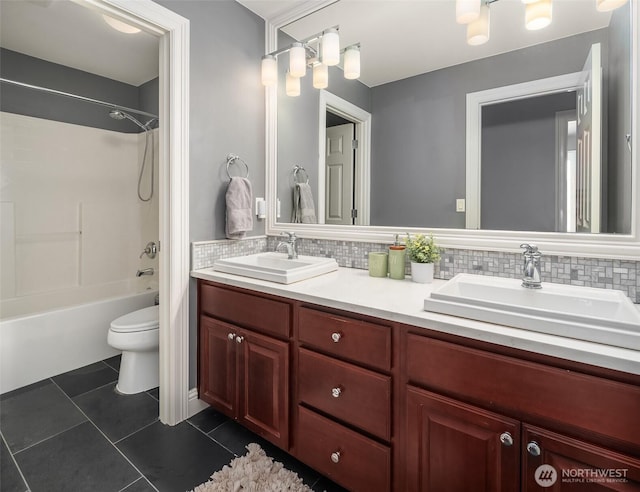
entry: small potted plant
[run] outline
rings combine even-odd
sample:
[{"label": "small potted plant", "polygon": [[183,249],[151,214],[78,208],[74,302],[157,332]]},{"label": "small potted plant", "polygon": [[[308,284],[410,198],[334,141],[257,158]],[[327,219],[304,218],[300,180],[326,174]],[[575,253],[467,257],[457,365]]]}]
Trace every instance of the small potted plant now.
[{"label": "small potted plant", "polygon": [[407,254],[411,262],[411,272],[413,281],[419,283],[432,283],[434,272],[434,263],[440,260],[440,255],[441,249],[436,245],[432,234],[428,238],[423,234],[417,234],[412,238],[410,234],[407,234],[407,238],[405,243]]}]

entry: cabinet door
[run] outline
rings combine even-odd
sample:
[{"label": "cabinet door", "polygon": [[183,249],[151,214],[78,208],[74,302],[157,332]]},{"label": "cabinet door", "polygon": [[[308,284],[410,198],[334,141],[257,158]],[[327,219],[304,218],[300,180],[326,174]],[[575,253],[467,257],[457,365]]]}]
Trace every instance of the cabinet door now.
[{"label": "cabinet door", "polygon": [[407,489],[411,491],[438,492],[511,492],[519,489],[520,422],[475,407],[416,388],[408,387],[407,394]]},{"label": "cabinet door", "polygon": [[284,449],[288,449],[289,377],[289,343],[244,330],[240,333],[242,337],[237,345],[239,358],[239,383],[241,390],[239,397],[238,420],[251,430]]},{"label": "cabinet door", "polygon": [[203,400],[230,417],[234,417],[236,394],[236,346],[235,337],[239,331],[235,326],[201,315],[199,331],[199,397]]},{"label": "cabinet door", "polygon": [[640,460],[539,428],[523,424],[523,453],[522,490],[526,492],[546,490],[550,491],[603,492],[607,491],[640,492]]}]

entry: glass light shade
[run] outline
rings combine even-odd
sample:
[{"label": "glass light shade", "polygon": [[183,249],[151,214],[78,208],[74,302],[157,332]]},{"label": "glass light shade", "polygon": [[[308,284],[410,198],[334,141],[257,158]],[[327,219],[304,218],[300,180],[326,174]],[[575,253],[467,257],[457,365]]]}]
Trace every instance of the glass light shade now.
[{"label": "glass light shade", "polygon": [[102,14],[103,19],[108,25],[114,29],[127,34],[133,34],[141,32],[141,30],[124,22],[109,16],[105,14]]},{"label": "glass light shade", "polygon": [[344,77],[347,79],[356,79],[360,77],[360,51],[359,47],[355,46],[350,46],[345,49],[344,56]]},{"label": "glass light shade", "polygon": [[300,78],[292,76],[288,71],[286,74],[286,83],[285,87],[286,95],[292,97],[296,97],[300,95]]},{"label": "glass light shade", "polygon": [[481,0],[456,0],[456,22],[460,24],[468,24],[476,20],[480,17],[480,12],[482,3]]},{"label": "glass light shade", "polygon": [[617,9],[626,3],[627,3],[627,0],[596,0],[596,9],[601,12],[605,12]]},{"label": "glass light shade", "polygon": [[321,63],[327,66],[334,66],[339,64],[340,60],[339,35],[337,29],[329,29],[323,33],[321,40]]},{"label": "glass light shade", "polygon": [[467,43],[470,45],[480,45],[485,43],[489,40],[490,34],[490,10],[487,4],[483,4],[480,11],[480,16],[477,20],[472,22],[467,25]]},{"label": "glass light shade", "polygon": [[277,61],[275,56],[271,55],[266,55],[262,57],[261,70],[261,81],[264,86],[274,86],[277,82]]},{"label": "glass light shade", "polygon": [[552,20],[552,0],[538,0],[538,1],[526,4],[525,9],[525,27],[529,30],[539,30],[549,25]]},{"label": "glass light shade", "polygon": [[306,51],[302,43],[293,43],[289,51],[289,71],[293,77],[303,77],[306,73]]},{"label": "glass light shade", "polygon": [[324,89],[328,87],[328,66],[321,63],[319,63],[313,66],[313,87],[317,89]]}]

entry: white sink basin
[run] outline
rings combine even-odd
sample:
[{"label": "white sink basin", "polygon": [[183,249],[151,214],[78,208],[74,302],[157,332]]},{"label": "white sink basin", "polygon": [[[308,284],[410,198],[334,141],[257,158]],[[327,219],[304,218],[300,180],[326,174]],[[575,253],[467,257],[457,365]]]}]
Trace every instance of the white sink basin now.
[{"label": "white sink basin", "polygon": [[459,274],[441,287],[433,291],[424,302],[425,310],[572,338],[628,348],[640,349],[640,312],[627,296],[621,291],[547,283],[543,283],[542,289],[528,289],[521,286],[521,280],[465,274]]},{"label": "white sink basin", "polygon": [[301,255],[296,259],[288,259],[286,253],[266,252],[251,255],[215,260],[213,270],[284,284],[288,284],[300,281],[337,270],[338,264],[334,258],[306,256]]}]

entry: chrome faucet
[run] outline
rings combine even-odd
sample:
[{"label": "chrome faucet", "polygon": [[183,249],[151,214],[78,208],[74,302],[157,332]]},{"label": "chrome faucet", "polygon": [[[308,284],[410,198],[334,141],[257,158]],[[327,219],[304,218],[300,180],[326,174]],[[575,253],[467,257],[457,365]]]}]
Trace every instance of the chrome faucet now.
[{"label": "chrome faucet", "polygon": [[288,259],[297,259],[298,257],[296,242],[297,238],[294,232],[288,232],[281,235],[287,237],[288,236],[287,240],[279,242],[276,248],[276,252],[283,246],[285,246],[287,251]]},{"label": "chrome faucet", "polygon": [[154,273],[154,269],[152,268],[146,268],[142,270],[137,270],[136,277],[140,277],[146,275],[153,275]]},{"label": "chrome faucet", "polygon": [[537,289],[541,288],[540,259],[542,255],[539,251],[537,246],[524,243],[519,246],[524,250],[523,254],[524,260],[523,269],[522,286],[526,288]]}]

